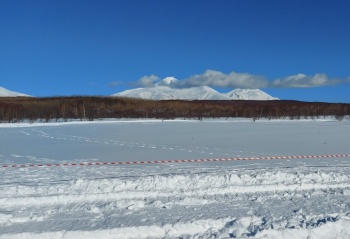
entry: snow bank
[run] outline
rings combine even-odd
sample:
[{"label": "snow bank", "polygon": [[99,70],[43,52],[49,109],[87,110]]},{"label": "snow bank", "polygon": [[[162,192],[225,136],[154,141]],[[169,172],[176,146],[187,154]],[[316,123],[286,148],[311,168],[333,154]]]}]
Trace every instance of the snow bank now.
[{"label": "snow bank", "polygon": [[[311,204],[325,205],[330,202],[325,197],[330,192],[341,195],[329,199],[341,201],[350,194],[350,176],[340,172],[307,171],[302,173],[294,171],[277,169],[279,170],[252,170],[241,172],[202,173],[194,174],[173,174],[115,178],[66,180],[36,184],[17,184],[2,186],[0,193],[0,212],[13,211],[12,214],[0,213],[0,227],[4,233],[0,238],[178,238],[296,238],[345,238],[350,235],[350,220],[345,213],[335,213],[331,208],[322,213],[316,208],[303,209],[302,205]],[[50,229],[41,225],[50,225],[50,221],[65,220],[65,215],[73,214],[77,217],[71,230],[58,230],[57,226]],[[274,214],[267,214],[254,209],[257,204],[261,207],[267,206],[264,210],[271,210]],[[93,229],[97,220],[106,224],[106,228]],[[131,217],[129,223],[120,223],[120,215]],[[32,232],[18,232],[18,226],[26,228],[30,225]],[[229,212],[240,205],[245,209],[241,212]],[[194,220],[188,212],[202,215]],[[289,214],[281,213],[280,207],[290,212]],[[145,213],[148,215],[141,221],[139,217]],[[149,221],[148,217],[156,217],[156,221]],[[214,218],[209,210],[215,210]],[[16,212],[20,207],[22,212]],[[234,217],[227,217],[230,213]],[[116,217],[115,221],[110,218]]]}]

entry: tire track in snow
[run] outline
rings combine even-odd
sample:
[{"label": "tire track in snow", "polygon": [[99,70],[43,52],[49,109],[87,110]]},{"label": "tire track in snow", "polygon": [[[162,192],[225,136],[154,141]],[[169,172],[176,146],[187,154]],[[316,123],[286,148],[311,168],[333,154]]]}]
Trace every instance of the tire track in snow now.
[{"label": "tire track in snow", "polygon": [[[337,203],[333,208],[325,207],[334,199],[345,202],[350,199],[350,175],[343,173],[321,172],[311,172],[299,173],[294,170],[266,170],[240,171],[228,173],[219,172],[182,175],[158,175],[127,178],[82,179],[65,181],[47,182],[41,185],[20,185],[16,183],[0,187],[0,234],[13,233],[39,233],[43,227],[47,231],[52,232],[67,231],[67,226],[71,224],[69,231],[105,230],[112,229],[120,232],[136,229],[169,226],[168,230],[174,230],[179,226],[188,228],[198,226],[198,232],[203,232],[204,222],[211,224],[216,220],[223,220],[221,226],[215,227],[223,229],[237,221],[241,224],[248,218],[256,217],[275,225],[296,226],[302,225],[303,215],[319,215],[350,211],[349,204]],[[323,220],[327,221],[328,216],[321,216],[314,219],[309,216],[310,226],[312,221]],[[280,208],[291,213],[280,219],[279,213]],[[142,237],[146,238],[153,235],[152,232],[143,232]],[[235,232],[237,225],[228,231],[224,231],[225,235]],[[331,216],[330,222],[338,220],[336,216]],[[264,222],[256,224],[264,228]],[[268,212],[273,212],[273,216],[268,217]],[[160,234],[156,237],[165,237],[165,234]],[[311,207],[307,209],[310,204],[318,205]],[[265,214],[265,219],[259,217]],[[162,218],[161,223],[156,218]],[[130,234],[124,238],[131,238]],[[265,229],[272,228],[267,225]]]}]

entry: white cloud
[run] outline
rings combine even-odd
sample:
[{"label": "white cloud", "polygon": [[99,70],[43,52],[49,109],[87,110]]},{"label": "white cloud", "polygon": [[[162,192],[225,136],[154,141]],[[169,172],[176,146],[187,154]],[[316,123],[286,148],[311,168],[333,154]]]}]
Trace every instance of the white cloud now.
[{"label": "white cloud", "polygon": [[[187,88],[201,86],[205,86],[225,88],[243,88],[248,89],[271,88],[306,88],[340,84],[350,82],[350,77],[344,79],[330,78],[325,74],[317,74],[310,76],[303,74],[298,74],[284,77],[273,80],[269,80],[263,76],[246,73],[240,73],[232,72],[227,74],[214,70],[206,70],[204,73],[195,75],[185,79],[173,82],[166,85],[172,88]],[[155,75],[151,75],[149,76],[144,76],[137,81],[130,84],[139,87],[154,87],[157,82],[161,79]]]},{"label": "white cloud", "polygon": [[185,88],[187,87],[202,86],[207,86],[227,88],[260,88],[265,87],[269,84],[266,78],[262,76],[254,75],[247,73],[240,73],[232,72],[228,74],[225,74],[219,71],[211,70],[207,70],[202,74],[195,75],[179,82],[178,86]]},{"label": "white cloud", "polygon": [[298,75],[293,75],[273,80],[270,85],[272,87],[293,88],[303,88],[316,87],[329,85],[333,85],[341,83],[342,81],[338,79],[333,79],[329,78],[326,74],[316,74],[312,76],[308,76],[304,74],[296,74]]},{"label": "white cloud", "polygon": [[142,77],[137,81],[131,84],[134,86],[143,87],[149,88],[147,87],[153,87],[155,82],[159,80],[159,77],[158,76],[151,74],[153,75],[148,76],[144,76]]}]

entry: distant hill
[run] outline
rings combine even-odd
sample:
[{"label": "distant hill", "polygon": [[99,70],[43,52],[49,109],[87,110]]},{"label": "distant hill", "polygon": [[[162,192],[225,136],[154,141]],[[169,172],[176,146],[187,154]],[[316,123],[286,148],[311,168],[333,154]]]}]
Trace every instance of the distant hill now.
[{"label": "distant hill", "polygon": [[172,77],[168,77],[157,83],[154,87],[144,88],[139,88],[127,90],[119,93],[113,94],[112,96],[147,99],[156,100],[278,100],[278,98],[273,97],[262,91],[258,89],[236,89],[227,93],[220,93],[210,87],[206,86],[202,86],[187,88],[181,88],[177,87],[178,80]]},{"label": "distant hill", "polygon": [[25,96],[29,97],[30,96],[22,93],[11,91],[2,87],[0,87],[0,97],[12,97]]}]

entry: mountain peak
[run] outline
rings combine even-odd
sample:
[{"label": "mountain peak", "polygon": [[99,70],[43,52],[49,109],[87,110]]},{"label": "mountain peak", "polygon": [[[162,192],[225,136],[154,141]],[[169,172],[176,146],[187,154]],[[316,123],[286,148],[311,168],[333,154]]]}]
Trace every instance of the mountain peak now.
[{"label": "mountain peak", "polygon": [[176,78],[172,77],[167,77],[165,78],[156,84],[155,86],[166,86],[170,87],[175,85],[178,81]]},{"label": "mountain peak", "polygon": [[273,97],[264,92],[259,89],[242,89],[238,88],[236,89],[231,91],[225,94],[227,96],[231,98],[231,99],[246,100],[278,100],[278,98]]}]

